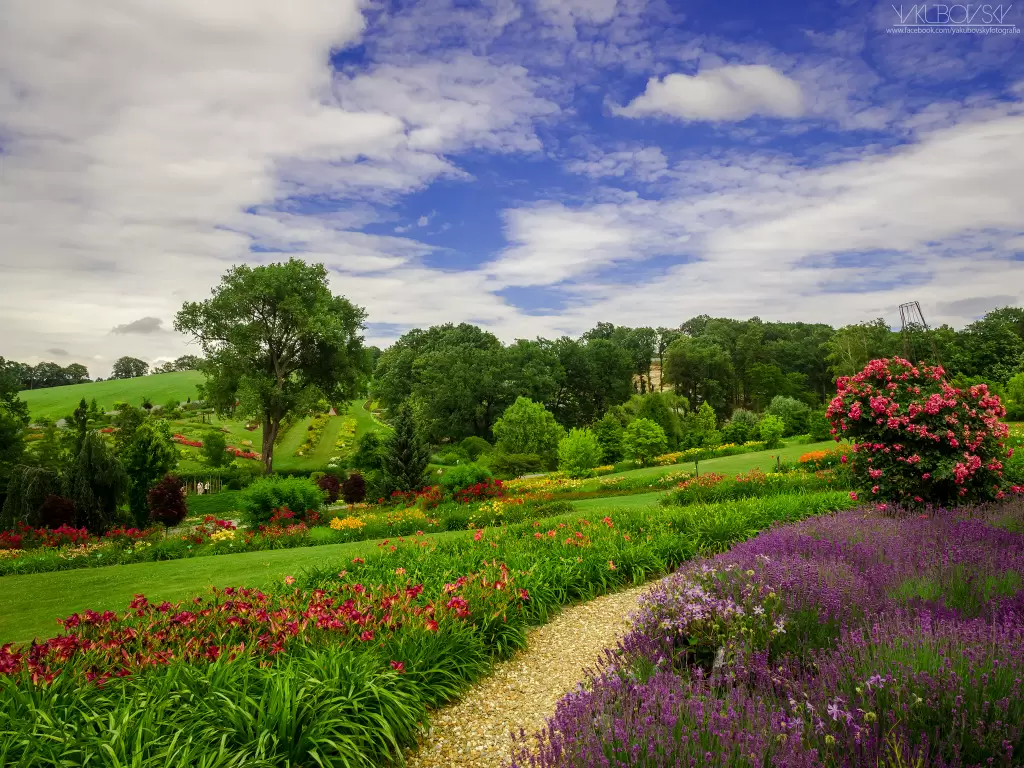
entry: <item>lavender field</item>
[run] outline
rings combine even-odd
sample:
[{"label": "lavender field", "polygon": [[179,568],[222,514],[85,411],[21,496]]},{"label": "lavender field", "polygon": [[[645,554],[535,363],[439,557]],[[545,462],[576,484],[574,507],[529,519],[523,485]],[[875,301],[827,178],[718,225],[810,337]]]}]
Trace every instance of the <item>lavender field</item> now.
[{"label": "lavender field", "polygon": [[904,512],[863,508],[815,518],[771,530],[714,557],[696,560],[656,585],[642,602],[630,633],[578,691],[563,699],[542,733],[520,736],[512,768],[572,768],[588,766],[877,766],[889,767],[1024,766],[1024,503],[1019,499],[988,507]]}]

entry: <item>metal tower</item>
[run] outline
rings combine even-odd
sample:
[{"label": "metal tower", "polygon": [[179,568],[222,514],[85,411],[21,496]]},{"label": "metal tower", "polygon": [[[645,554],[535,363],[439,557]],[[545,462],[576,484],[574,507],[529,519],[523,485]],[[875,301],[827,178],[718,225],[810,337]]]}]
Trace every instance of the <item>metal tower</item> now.
[{"label": "metal tower", "polygon": [[933,364],[941,364],[938,355],[935,341],[925,320],[920,305],[918,301],[904,303],[899,306],[902,328],[903,349],[904,357],[912,362],[922,361],[927,351],[926,346],[930,341],[930,350]]}]

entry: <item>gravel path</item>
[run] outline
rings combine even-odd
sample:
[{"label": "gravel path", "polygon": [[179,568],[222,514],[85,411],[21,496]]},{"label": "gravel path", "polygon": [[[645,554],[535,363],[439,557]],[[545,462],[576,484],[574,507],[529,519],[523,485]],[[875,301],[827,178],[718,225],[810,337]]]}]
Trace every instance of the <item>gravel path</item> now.
[{"label": "gravel path", "polygon": [[421,740],[418,751],[406,757],[408,768],[499,768],[511,755],[510,733],[524,729],[528,734],[537,731],[554,712],[557,701],[584,679],[584,670],[597,662],[606,648],[614,645],[628,627],[627,617],[636,609],[638,597],[645,588],[641,586],[604,596],[563,610],[552,622],[530,631],[527,648],[511,659],[496,665],[492,674],[471,688],[460,700],[433,713],[431,727]]}]

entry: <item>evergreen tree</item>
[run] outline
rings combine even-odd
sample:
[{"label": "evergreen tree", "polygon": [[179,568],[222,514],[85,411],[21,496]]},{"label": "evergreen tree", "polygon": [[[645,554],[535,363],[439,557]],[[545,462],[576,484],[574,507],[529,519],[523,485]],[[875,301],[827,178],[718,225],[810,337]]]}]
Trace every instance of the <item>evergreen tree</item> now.
[{"label": "evergreen tree", "polygon": [[403,404],[398,409],[392,422],[395,431],[385,441],[382,453],[382,469],[384,476],[384,484],[389,492],[400,491],[406,492],[418,490],[424,486],[426,473],[430,457],[430,451],[419,434],[412,411],[408,404]]},{"label": "evergreen tree", "polygon": [[83,525],[93,532],[103,532],[114,522],[119,504],[124,500],[129,484],[129,480],[120,462],[98,433],[93,431],[86,434],[82,448],[75,462],[70,485],[71,495],[77,511],[79,524]]},{"label": "evergreen tree", "polygon": [[76,431],[75,450],[75,456],[80,452],[88,429],[88,406],[83,396],[78,406],[73,413],[73,423]]},{"label": "evergreen tree", "polygon": [[130,479],[129,504],[137,526],[142,529],[147,525],[150,517],[147,497],[150,489],[177,465],[178,453],[171,439],[170,432],[165,422],[154,423],[147,421],[137,428],[133,438],[123,456],[125,471]]}]

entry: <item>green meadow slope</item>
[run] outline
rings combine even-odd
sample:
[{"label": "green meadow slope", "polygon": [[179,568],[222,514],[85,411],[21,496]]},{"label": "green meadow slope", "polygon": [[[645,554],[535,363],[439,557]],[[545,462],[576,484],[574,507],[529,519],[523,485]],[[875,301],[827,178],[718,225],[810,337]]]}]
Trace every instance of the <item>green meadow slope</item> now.
[{"label": "green meadow slope", "polygon": [[204,381],[203,375],[197,371],[180,372],[152,375],[132,379],[112,380],[33,390],[23,390],[18,395],[28,404],[33,418],[59,419],[73,412],[83,397],[88,403],[94,398],[103,410],[111,410],[116,402],[126,402],[139,407],[147,397],[155,405],[162,405],[172,399],[181,401],[198,396],[196,386]]}]

